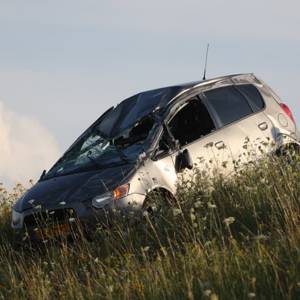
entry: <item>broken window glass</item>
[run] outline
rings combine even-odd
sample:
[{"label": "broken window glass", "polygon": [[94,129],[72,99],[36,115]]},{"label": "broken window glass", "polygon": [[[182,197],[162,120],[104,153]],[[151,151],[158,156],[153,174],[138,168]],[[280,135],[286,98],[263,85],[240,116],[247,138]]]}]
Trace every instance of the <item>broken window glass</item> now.
[{"label": "broken window glass", "polygon": [[106,139],[96,127],[78,141],[71,150],[66,153],[63,157],[48,173],[46,177],[48,178],[52,176],[67,174],[90,169],[123,163],[129,163],[135,161],[140,153],[144,151],[144,143],[148,136],[154,124],[154,119],[151,117],[147,117],[142,120],[126,131],[116,139]]},{"label": "broken window glass", "polygon": [[208,134],[215,130],[215,126],[204,104],[198,98],[194,98],[185,104],[185,106],[178,111],[168,124],[170,131],[176,140],[178,140],[181,146],[188,144]]},{"label": "broken window glass", "polygon": [[150,143],[149,136],[155,136],[150,132],[155,131],[155,120],[154,116],[172,100],[174,96],[185,88],[181,86],[174,86],[141,93],[127,99],[122,102],[116,107],[109,110],[105,113],[81,136],[74,143],[64,155],[50,170],[44,178],[82,171],[95,168],[123,163],[132,163],[137,160],[139,154],[146,151],[145,146]]}]

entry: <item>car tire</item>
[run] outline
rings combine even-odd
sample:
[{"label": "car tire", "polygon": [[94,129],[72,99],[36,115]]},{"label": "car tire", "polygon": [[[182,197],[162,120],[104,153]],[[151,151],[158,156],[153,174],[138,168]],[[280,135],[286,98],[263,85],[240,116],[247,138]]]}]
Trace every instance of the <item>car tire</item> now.
[{"label": "car tire", "polygon": [[176,200],[174,196],[169,192],[165,190],[153,190],[147,195],[142,208],[143,212],[143,214],[147,214],[151,216],[155,216],[157,217],[161,216],[164,212],[165,211],[171,208],[174,204]]}]

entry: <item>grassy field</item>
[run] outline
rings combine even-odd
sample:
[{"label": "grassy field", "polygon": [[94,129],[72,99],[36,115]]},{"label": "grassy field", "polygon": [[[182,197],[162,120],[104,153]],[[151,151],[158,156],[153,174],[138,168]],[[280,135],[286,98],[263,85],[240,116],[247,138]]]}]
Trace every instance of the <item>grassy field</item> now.
[{"label": "grassy field", "polygon": [[24,189],[18,185],[12,193],[7,193],[2,186],[0,193],[1,208],[0,215],[0,298],[9,299],[183,299],[300,299],[300,160],[296,157],[291,164],[281,159],[274,159],[250,167],[229,180],[219,177],[213,182],[208,181],[205,174],[197,171],[194,183],[184,182],[178,187],[178,201],[172,208],[162,207],[162,213],[158,218],[146,215],[140,220],[134,217],[120,218],[111,229],[100,230],[96,232],[93,240],[78,239],[75,243],[63,242],[58,245],[49,241],[40,250],[36,247],[17,247],[15,238],[10,228],[10,206]]}]

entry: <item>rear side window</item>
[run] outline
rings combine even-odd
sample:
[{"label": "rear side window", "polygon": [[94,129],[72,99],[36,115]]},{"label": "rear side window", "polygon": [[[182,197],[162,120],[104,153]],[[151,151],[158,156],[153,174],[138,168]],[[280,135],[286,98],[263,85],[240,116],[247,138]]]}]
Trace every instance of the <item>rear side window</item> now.
[{"label": "rear side window", "polygon": [[217,115],[222,125],[226,125],[242,118],[248,115],[253,113],[253,112],[246,98],[237,89],[232,86],[220,88],[205,92],[205,94],[208,100],[209,104],[213,109]]},{"label": "rear side window", "polygon": [[255,86],[248,84],[246,85],[238,85],[237,87],[247,98],[254,112],[257,112],[263,109],[265,105],[263,99],[261,95]]}]

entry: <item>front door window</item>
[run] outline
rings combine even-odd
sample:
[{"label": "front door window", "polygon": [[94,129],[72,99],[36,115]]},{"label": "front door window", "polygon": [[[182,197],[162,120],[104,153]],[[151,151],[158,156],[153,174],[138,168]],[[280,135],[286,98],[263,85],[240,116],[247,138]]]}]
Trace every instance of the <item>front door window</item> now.
[{"label": "front door window", "polygon": [[215,130],[215,126],[204,104],[197,98],[195,98],[186,103],[173,117],[168,124],[170,131],[175,139],[179,142],[182,147],[193,142],[198,139],[205,136]]}]

